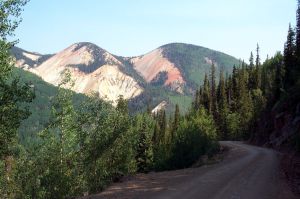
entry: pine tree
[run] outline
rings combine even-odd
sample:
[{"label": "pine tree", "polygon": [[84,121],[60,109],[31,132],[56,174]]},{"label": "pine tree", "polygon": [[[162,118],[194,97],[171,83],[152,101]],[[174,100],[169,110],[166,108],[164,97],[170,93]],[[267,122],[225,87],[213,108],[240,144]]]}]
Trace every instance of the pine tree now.
[{"label": "pine tree", "polygon": [[258,44],[257,43],[256,54],[256,58],[255,65],[257,69],[259,67],[261,63],[260,62],[260,57],[259,53],[260,49]]},{"label": "pine tree", "polygon": [[300,62],[300,0],[298,0],[298,3],[296,17],[296,51],[295,53],[298,60],[298,66]]},{"label": "pine tree", "polygon": [[176,131],[178,129],[180,118],[180,112],[178,104],[176,104],[175,109],[174,118],[173,127],[173,131]]},{"label": "pine tree", "polygon": [[210,90],[210,94],[211,104],[210,102],[211,107],[210,109],[215,118],[217,118],[217,113],[218,115],[217,110],[218,112],[217,108],[217,104],[216,91],[216,68],[214,64],[214,62],[211,66],[210,80],[211,86]]},{"label": "pine tree", "polygon": [[210,88],[210,84],[208,79],[207,74],[205,74],[204,81],[203,90],[202,101],[201,105],[202,103],[205,109],[206,107],[206,109],[210,114],[211,112],[211,101]]},{"label": "pine tree", "polygon": [[160,123],[160,142],[164,144],[166,140],[167,125],[167,121],[166,114],[165,110],[162,110],[160,113],[159,121]]},{"label": "pine tree", "polygon": [[284,47],[284,61],[286,70],[285,77],[285,83],[286,83],[285,87],[289,87],[289,86],[293,85],[294,82],[292,76],[293,78],[293,72],[295,65],[296,60],[295,53],[296,46],[295,43],[295,33],[291,26],[291,24],[289,24],[289,28],[288,33],[287,40]]},{"label": "pine tree", "polygon": [[250,56],[249,60],[249,64],[250,68],[253,68],[254,66],[254,58],[252,50]]},{"label": "pine tree", "polygon": [[275,100],[279,100],[281,93],[284,88],[285,67],[283,63],[282,62],[283,59],[281,54],[279,53],[277,53],[273,59],[274,60],[274,64],[276,68],[275,69],[275,89],[274,94]]},{"label": "pine tree", "polygon": [[238,136],[237,139],[247,139],[248,133],[247,135],[248,129],[248,125],[253,115],[253,105],[251,96],[248,87],[247,89],[247,84],[245,76],[247,72],[242,70],[239,75],[238,82],[238,94],[236,111],[239,113],[241,119],[241,123],[240,125],[242,130]]},{"label": "pine tree", "polygon": [[297,65],[296,63],[293,73],[293,77],[292,77],[294,82],[292,83],[295,83],[300,82],[299,80],[300,74],[300,0],[298,0],[297,12],[296,27],[296,48],[295,52],[296,60]]},{"label": "pine tree", "polygon": [[232,104],[232,95],[233,91],[232,84],[232,78],[230,75],[227,79],[226,77],[226,96],[227,106],[230,108]]},{"label": "pine tree", "polygon": [[220,72],[220,75],[217,95],[218,101],[219,114],[218,117],[218,123],[223,134],[219,136],[221,138],[225,140],[227,137],[225,128],[226,126],[225,119],[228,112],[227,107],[226,87],[225,82],[224,76],[224,72],[223,68]]},{"label": "pine tree", "polygon": [[135,158],[137,163],[137,170],[140,172],[147,172],[151,169],[153,158],[153,152],[152,145],[150,137],[151,133],[150,133],[152,126],[151,121],[147,120],[148,116],[144,114],[144,115],[139,116],[141,117],[141,121],[138,122],[138,133],[139,137],[138,140],[138,144]]},{"label": "pine tree", "polygon": [[226,88],[224,76],[224,72],[223,68],[220,72],[220,75],[217,95],[218,101],[218,106],[220,110],[225,110],[223,109],[227,106],[226,89]]},{"label": "pine tree", "polygon": [[234,64],[232,76],[232,90],[231,101],[231,105],[234,111],[237,110],[237,101],[239,97],[239,77],[238,70]]},{"label": "pine tree", "polygon": [[194,102],[193,100],[193,111],[196,110],[198,110],[200,105],[200,91],[196,90]]},{"label": "pine tree", "polygon": [[259,46],[257,43],[256,55],[255,76],[255,87],[256,89],[261,88],[261,67],[259,51]]},{"label": "pine tree", "polygon": [[128,101],[124,99],[125,98],[121,95],[120,95],[117,101],[117,104],[116,109],[121,113],[125,115],[128,115],[129,110],[128,109]]},{"label": "pine tree", "polygon": [[160,128],[159,121],[156,121],[155,123],[153,135],[152,142],[154,146],[158,146],[160,142]]}]

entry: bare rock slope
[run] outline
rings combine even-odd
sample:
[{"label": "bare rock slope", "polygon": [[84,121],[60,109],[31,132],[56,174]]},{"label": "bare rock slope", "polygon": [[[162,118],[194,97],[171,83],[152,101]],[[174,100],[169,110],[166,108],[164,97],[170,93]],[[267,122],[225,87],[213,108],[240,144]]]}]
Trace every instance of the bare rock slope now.
[{"label": "bare rock slope", "polygon": [[[140,94],[144,89],[131,77],[122,72],[121,68],[123,67],[122,62],[117,58],[106,51],[95,45],[90,43],[77,43],[65,49],[51,57],[39,65],[34,67],[30,64],[28,70],[35,73],[43,78],[45,81],[57,86],[61,82],[62,74],[67,68],[70,72],[75,86],[72,88],[75,92],[88,94],[93,93],[98,93],[100,97],[115,104],[116,101],[121,94],[126,99],[130,99]],[[17,66],[22,67],[28,63],[21,62],[17,59]],[[31,54],[33,55],[29,57],[34,61],[40,55]]]},{"label": "bare rock slope", "polygon": [[134,67],[142,76],[147,82],[151,82],[152,81],[158,76],[160,72],[166,72],[167,76],[163,84],[166,86],[170,86],[171,89],[179,92],[182,93],[182,88],[185,82],[183,77],[179,69],[171,62],[166,58],[164,57],[162,53],[163,49],[159,48],[158,48],[145,55],[137,57],[131,59],[131,61]]}]

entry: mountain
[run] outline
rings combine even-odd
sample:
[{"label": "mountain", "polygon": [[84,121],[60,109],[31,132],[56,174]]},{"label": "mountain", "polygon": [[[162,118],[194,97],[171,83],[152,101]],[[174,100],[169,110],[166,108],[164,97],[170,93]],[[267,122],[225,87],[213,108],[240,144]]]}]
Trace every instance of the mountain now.
[{"label": "mountain", "polygon": [[119,95],[123,95],[125,99],[130,99],[140,94],[143,90],[133,78],[123,73],[120,69],[122,66],[122,62],[108,52],[93,44],[89,43],[77,43],[52,56],[36,67],[27,69],[32,72],[33,72],[42,77],[46,81],[56,86],[60,83],[62,71],[69,69],[71,73],[74,84],[73,90],[79,93],[98,93],[100,97],[106,99],[115,103]]},{"label": "mountain", "polygon": [[198,88],[199,85],[203,83],[205,73],[209,73],[212,63],[216,66],[218,72],[219,71],[224,68],[224,72],[231,73],[234,65],[238,66],[241,62],[234,57],[218,51],[213,50],[203,47],[190,44],[172,43],[173,44],[168,44],[161,47],[163,56],[176,66],[178,68],[187,84],[188,88],[189,87],[195,88],[194,87]]},{"label": "mountain", "polygon": [[61,79],[61,73],[67,68],[71,73],[74,84],[73,90],[79,93],[98,93],[100,97],[115,104],[119,95],[123,95],[125,99],[130,99],[132,109],[142,109],[147,103],[155,106],[164,101],[171,107],[176,103],[180,103],[183,107],[186,103],[191,101],[191,97],[195,91],[203,81],[204,74],[209,72],[212,63],[216,64],[217,72],[223,68],[225,72],[231,73],[233,65],[238,65],[239,61],[235,58],[226,54],[206,48],[189,44],[177,43],[168,44],[155,49],[150,52],[140,56],[132,57],[123,57],[114,55],[92,43],[84,42],[74,44],[54,55],[43,55],[23,50],[19,48],[13,48],[12,53],[16,59],[16,66],[22,68],[38,75],[44,80],[54,85],[58,85]]}]

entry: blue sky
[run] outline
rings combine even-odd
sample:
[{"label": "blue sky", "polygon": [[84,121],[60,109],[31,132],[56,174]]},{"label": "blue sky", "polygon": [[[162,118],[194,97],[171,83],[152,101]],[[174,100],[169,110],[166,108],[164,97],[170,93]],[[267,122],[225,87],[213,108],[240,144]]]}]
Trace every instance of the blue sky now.
[{"label": "blue sky", "polygon": [[176,0],[49,0],[31,0],[25,8],[22,14],[23,20],[16,32],[16,36],[20,41],[18,46],[27,50],[43,53],[52,53],[57,52],[76,42],[88,41],[92,42],[114,54],[125,56],[134,56],[146,53],[164,44],[175,42],[183,42],[202,46],[221,51],[247,61],[251,50],[255,50],[257,41],[261,48],[261,55],[264,59],[267,54],[272,55],[277,51],[282,50],[286,37],[289,21],[294,26],[295,20],[296,0]]}]

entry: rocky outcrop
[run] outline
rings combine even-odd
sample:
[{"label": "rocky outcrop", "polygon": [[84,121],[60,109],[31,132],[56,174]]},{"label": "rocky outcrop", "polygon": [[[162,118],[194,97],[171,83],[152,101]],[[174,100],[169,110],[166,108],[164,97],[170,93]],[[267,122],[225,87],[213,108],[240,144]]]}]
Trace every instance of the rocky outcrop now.
[{"label": "rocky outcrop", "polygon": [[163,101],[157,105],[151,112],[152,114],[156,114],[160,111],[166,108],[167,104],[167,102],[165,101]]}]

